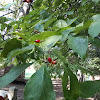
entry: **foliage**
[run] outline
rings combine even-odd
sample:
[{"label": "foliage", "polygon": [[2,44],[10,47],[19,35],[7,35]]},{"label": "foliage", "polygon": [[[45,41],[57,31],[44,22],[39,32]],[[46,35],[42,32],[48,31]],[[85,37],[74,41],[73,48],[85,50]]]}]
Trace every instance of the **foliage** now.
[{"label": "foliage", "polygon": [[[24,71],[26,67],[27,67],[31,64],[27,64],[30,62],[34,63],[34,61],[40,65],[41,66],[37,66],[38,69],[35,74],[33,74],[26,85],[24,95],[25,100],[32,100],[30,99],[39,100],[53,100],[55,99],[55,95],[53,89],[51,80],[49,74],[52,76],[53,74],[57,75],[62,78],[62,82],[64,98],[67,100],[76,100],[80,97],[87,98],[92,96],[99,90],[100,86],[100,81],[94,81],[78,82],[76,75],[77,70],[79,69],[84,73],[97,74],[92,71],[91,73],[91,66],[92,64],[96,66],[96,67],[100,66],[100,62],[99,64],[97,64],[98,60],[100,57],[97,52],[100,47],[100,27],[100,22],[99,24],[100,18],[99,8],[100,6],[100,1],[98,0],[33,0],[35,1],[31,4],[32,8],[29,13],[29,14],[22,17],[18,20],[13,20],[3,16],[1,17],[0,18],[0,31],[1,29],[0,36],[0,54],[1,52],[0,59],[0,63],[4,62],[4,66],[2,63],[2,67],[6,67],[9,64],[13,63],[12,59],[16,58],[17,62],[16,67],[13,68],[9,73],[4,76],[0,78],[0,88],[1,88],[7,85],[20,75],[22,71]],[[50,57],[58,63],[56,64],[48,63],[47,58]],[[40,40],[39,44],[34,41],[38,39]],[[8,80],[6,79],[10,77],[14,77],[8,81]],[[11,4],[7,4],[8,8],[9,8]],[[6,84],[4,84],[4,80],[7,80]],[[10,20],[9,24],[6,22]],[[93,59],[95,59],[95,61],[93,64]],[[5,33],[3,35],[3,33],[5,29]],[[65,88],[68,86],[69,84],[69,88]],[[4,10],[5,9],[0,9],[0,10]],[[61,73],[64,72],[64,74]],[[91,63],[88,62],[90,61]]]}]

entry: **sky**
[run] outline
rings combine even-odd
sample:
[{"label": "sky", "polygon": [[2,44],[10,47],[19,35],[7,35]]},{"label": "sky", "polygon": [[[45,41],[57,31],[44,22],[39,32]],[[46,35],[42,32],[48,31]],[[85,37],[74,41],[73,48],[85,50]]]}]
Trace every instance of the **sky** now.
[{"label": "sky", "polygon": [[[0,4],[1,4],[5,5],[13,2],[13,0],[0,0]],[[0,11],[0,16],[1,16],[7,13],[8,12]]]}]

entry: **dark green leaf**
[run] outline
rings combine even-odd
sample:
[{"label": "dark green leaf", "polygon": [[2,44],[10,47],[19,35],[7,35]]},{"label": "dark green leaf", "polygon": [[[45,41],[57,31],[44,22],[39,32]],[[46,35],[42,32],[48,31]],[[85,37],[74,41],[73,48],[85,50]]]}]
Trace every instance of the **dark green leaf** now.
[{"label": "dark green leaf", "polygon": [[69,19],[67,22],[67,24],[68,26],[72,24],[73,22],[77,20],[77,18],[72,18],[74,19]]},{"label": "dark green leaf", "polygon": [[88,81],[80,83],[80,97],[88,98],[89,97],[93,96],[100,88],[100,80],[96,81]]},{"label": "dark green leaf", "polygon": [[53,87],[52,82],[50,78],[49,74],[47,70],[47,67],[45,65],[41,65],[43,66],[34,74],[32,76],[27,83],[25,88],[24,95],[24,100],[55,100],[55,94],[53,90]]},{"label": "dark green leaf", "polygon": [[[66,100],[76,100],[79,96],[79,85],[76,75],[74,74],[73,73],[69,67],[68,66],[68,62],[67,62],[65,57],[61,55],[61,53],[55,50],[56,51],[53,51],[56,56],[64,63],[64,75],[62,81],[63,88],[64,96]],[[70,86],[70,90],[67,89],[69,88],[66,88],[68,84],[68,77],[69,75],[70,84],[69,82]]]},{"label": "dark green leaf", "polygon": [[24,52],[34,49],[34,45],[30,44],[29,46],[24,47],[21,49],[15,49],[10,52],[7,56],[8,60],[5,62],[7,63],[14,57]]},{"label": "dark green leaf", "polygon": [[5,44],[4,49],[1,54],[3,57],[7,57],[8,53],[15,49],[20,48],[22,48],[22,44],[21,41],[18,40],[14,38],[12,39]]},{"label": "dark green leaf", "polygon": [[20,64],[22,65],[18,65],[14,67],[6,74],[0,78],[0,89],[6,86],[10,83],[14,81],[25,69],[31,65],[32,64]]}]

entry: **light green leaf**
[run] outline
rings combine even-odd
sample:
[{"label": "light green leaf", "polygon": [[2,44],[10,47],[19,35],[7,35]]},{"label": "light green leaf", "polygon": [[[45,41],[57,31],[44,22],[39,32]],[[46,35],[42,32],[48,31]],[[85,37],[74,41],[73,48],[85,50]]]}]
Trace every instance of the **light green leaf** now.
[{"label": "light green leaf", "polygon": [[4,8],[0,8],[0,11],[4,10]]},{"label": "light green leaf", "polygon": [[97,15],[92,16],[92,18],[90,18],[94,21],[98,21],[96,20],[100,19],[100,14],[95,14]]},{"label": "light green leaf", "polygon": [[100,0],[91,0],[94,1],[96,3],[98,3]]},{"label": "light green leaf", "polygon": [[65,20],[59,20],[55,22],[54,27],[60,28],[67,27],[68,26]]},{"label": "light green leaf", "polygon": [[55,100],[55,94],[53,90],[53,87],[52,82],[50,78],[50,76],[47,70],[47,67],[45,65],[41,65],[43,66],[34,74],[32,76],[27,83],[25,87],[24,96],[24,100]]},{"label": "light green leaf", "polygon": [[31,65],[32,64],[21,64],[19,65],[18,65],[14,67],[6,74],[0,78],[0,89],[5,87],[6,86],[10,83],[14,81],[25,69]]},{"label": "light green leaf", "polygon": [[93,38],[99,35],[100,31],[100,19],[96,20],[94,23],[93,21],[88,30],[89,35]]},{"label": "light green leaf", "polygon": [[[31,37],[30,38],[29,43],[33,44],[34,42],[35,44],[35,40],[40,39],[38,40],[43,40],[51,36],[57,35],[61,35],[61,33],[60,32],[50,31],[46,31],[35,35]],[[41,43],[41,42],[40,41],[40,43]],[[36,42],[36,44],[37,44],[37,43]]]},{"label": "light green leaf", "polygon": [[75,27],[71,27],[73,28],[69,28],[65,30],[62,32],[63,38],[64,42],[65,41],[69,34],[71,32],[75,30]]},{"label": "light green leaf", "polygon": [[73,11],[69,11],[64,14],[68,15],[71,15],[75,12]]},{"label": "light green leaf", "polygon": [[87,51],[88,45],[88,38],[78,37],[72,37],[68,39],[68,45],[71,49],[79,54],[82,59],[84,59]]},{"label": "light green leaf", "polygon": [[39,31],[40,32],[44,32],[44,26],[40,24],[38,24],[33,28]]},{"label": "light green leaf", "polygon": [[53,46],[54,46],[57,41],[59,41],[59,40],[61,37],[61,35],[57,35],[53,36],[46,38],[44,42],[41,44],[43,45],[41,45],[44,50],[47,51]]}]

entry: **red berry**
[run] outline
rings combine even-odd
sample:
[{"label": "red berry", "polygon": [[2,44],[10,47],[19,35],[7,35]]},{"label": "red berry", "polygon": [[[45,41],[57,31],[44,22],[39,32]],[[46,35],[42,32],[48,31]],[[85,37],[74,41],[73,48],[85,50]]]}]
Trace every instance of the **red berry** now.
[{"label": "red berry", "polygon": [[27,3],[31,2],[32,4],[33,0],[23,0],[23,2],[27,2]]},{"label": "red berry", "polygon": [[52,60],[52,64],[55,64],[58,63],[54,60],[53,62]]},{"label": "red berry", "polygon": [[34,41],[37,43],[39,43],[41,41],[37,39],[37,40]]},{"label": "red berry", "polygon": [[1,96],[0,95],[0,100],[4,100],[5,99]]},{"label": "red berry", "polygon": [[50,64],[52,61],[52,60],[49,56],[47,59]]},{"label": "red berry", "polygon": [[22,37],[18,38],[21,39],[22,39]]}]

